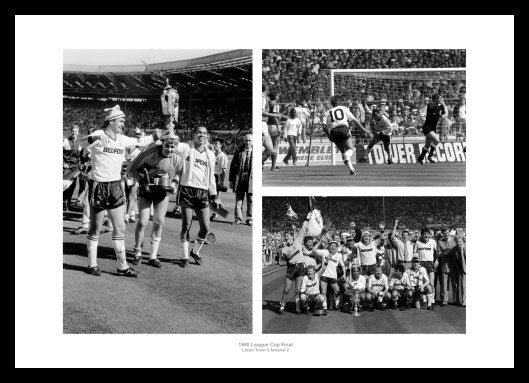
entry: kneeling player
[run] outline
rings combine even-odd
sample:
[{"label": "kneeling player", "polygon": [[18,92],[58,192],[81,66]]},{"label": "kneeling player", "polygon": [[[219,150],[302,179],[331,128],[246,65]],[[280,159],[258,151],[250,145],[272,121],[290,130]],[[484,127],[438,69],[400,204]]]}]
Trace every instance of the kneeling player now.
[{"label": "kneeling player", "polygon": [[405,273],[405,268],[403,264],[397,264],[394,269],[394,272],[390,278],[389,283],[389,288],[391,293],[391,297],[393,302],[393,309],[397,311],[400,301],[400,307],[403,311],[407,308],[409,299],[413,298],[413,290],[410,282],[407,275]]},{"label": "kneeling player", "polygon": [[347,107],[339,105],[340,101],[340,97],[336,95],[331,97],[330,103],[331,101],[332,108],[325,113],[323,120],[324,129],[330,141],[334,143],[342,154],[342,157],[345,164],[349,169],[351,175],[356,175],[355,171],[350,159],[354,152],[353,147],[352,137],[350,133],[349,124],[354,121],[367,135],[371,135],[354,116]]},{"label": "kneeling player", "polygon": [[351,313],[358,310],[362,308],[366,301],[366,280],[365,276],[361,275],[359,266],[352,264],[351,267],[350,274],[346,276],[345,283],[345,292],[344,292],[346,303],[349,302],[351,306],[350,311]]},{"label": "kneeling player", "polygon": [[412,267],[405,272],[413,289],[413,298],[416,308],[419,309],[421,308],[421,303],[423,296],[426,296],[427,302],[427,310],[434,310],[432,305],[431,296],[433,290],[430,283],[426,269],[420,265],[419,257],[414,257],[412,260]]},{"label": "kneeling player", "polygon": [[382,273],[382,268],[376,265],[374,274],[369,277],[367,285],[367,289],[366,300],[370,311],[373,311],[375,304],[380,310],[385,310],[387,302],[391,299],[391,294],[389,293],[389,289],[388,280],[387,276]]},{"label": "kneeling player", "polygon": [[[323,296],[320,291],[320,278],[325,269],[325,265],[321,267],[317,273],[316,268],[310,264],[305,270],[306,274],[303,278],[300,290],[300,299],[304,309],[306,315],[310,315],[310,305],[314,305],[314,310],[323,310],[323,304],[325,300]],[[325,311],[323,315],[326,315]]]}]

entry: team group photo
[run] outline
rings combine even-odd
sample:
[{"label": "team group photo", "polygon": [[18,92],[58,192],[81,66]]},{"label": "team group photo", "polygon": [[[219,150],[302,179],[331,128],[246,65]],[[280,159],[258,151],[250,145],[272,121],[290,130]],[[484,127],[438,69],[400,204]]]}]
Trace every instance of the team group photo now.
[{"label": "team group photo", "polygon": [[263,197],[262,271],[263,285],[263,333],[466,333],[466,197]]},{"label": "team group photo", "polygon": [[252,50],[64,50],[63,75],[63,333],[252,333],[252,158]]},{"label": "team group photo", "polygon": [[462,49],[394,49],[390,50],[370,49],[267,49],[262,51],[262,88],[263,186],[465,186],[466,170],[466,51]]}]

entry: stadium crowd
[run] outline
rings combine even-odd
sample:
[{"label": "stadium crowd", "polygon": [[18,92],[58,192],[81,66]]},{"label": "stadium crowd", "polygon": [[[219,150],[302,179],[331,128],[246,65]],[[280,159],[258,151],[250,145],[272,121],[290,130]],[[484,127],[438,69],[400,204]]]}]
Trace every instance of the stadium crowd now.
[{"label": "stadium crowd", "polygon": [[[196,126],[206,126],[210,132],[211,140],[221,137],[226,141],[225,152],[232,155],[238,146],[242,144],[243,132],[251,130],[251,106],[250,101],[243,101],[235,103],[229,103],[220,101],[214,102],[193,101],[191,108],[192,114],[192,122],[189,121],[189,105],[182,105],[179,109],[179,114],[177,131],[182,141],[188,141],[191,137],[191,129]],[[64,98],[63,103],[63,135],[68,135],[72,126],[77,125],[80,129],[80,134],[85,135],[92,129],[99,129],[104,122],[100,110],[115,105],[117,101],[81,100]],[[158,102],[127,102],[126,106],[127,118],[125,125],[129,133],[133,132],[136,127],[147,133],[156,128],[162,128],[164,120],[161,115],[161,108]],[[226,130],[226,134],[217,132]],[[124,109],[126,104],[122,103]]]},{"label": "stadium crowd", "polygon": [[[330,69],[464,68],[466,64],[466,50],[263,50],[263,83],[268,85],[270,92],[277,94],[277,101],[281,106],[281,113],[285,114],[296,105],[305,105],[310,110],[315,136],[324,136],[321,123],[323,113],[331,108],[329,103],[330,93]],[[445,72],[417,72],[388,75],[387,73],[359,73],[354,76],[346,75],[335,75],[335,92],[340,94],[356,117],[369,129],[371,122],[371,116],[365,112],[361,102],[366,102],[370,108],[377,107],[383,111],[391,121],[394,135],[414,135],[419,133],[426,116],[426,107],[433,94],[440,94],[446,101],[448,108],[446,127],[448,134],[464,135],[466,128],[466,81],[463,73],[455,70]],[[307,133],[311,131],[312,127],[307,127]]]},{"label": "stadium crowd", "polygon": [[[375,266],[380,266],[382,274],[390,281],[398,271],[412,273],[418,272],[430,274],[430,282],[433,304],[438,300],[442,306],[449,302],[449,289],[452,296],[451,302],[465,305],[464,290],[464,282],[466,258],[461,262],[461,252],[465,258],[466,245],[465,198],[429,197],[388,197],[384,199],[377,197],[347,198],[343,197],[319,197],[317,201],[317,208],[321,213],[325,227],[322,237],[313,239],[314,244],[322,239],[322,249],[328,251],[331,241],[336,241],[344,268],[339,271],[338,284],[340,289],[335,292],[340,299],[335,302],[335,307],[342,308],[347,301],[344,294],[347,286],[346,279],[350,275],[353,264],[359,267],[359,271],[367,280],[375,273]],[[309,207],[306,196],[291,198],[263,198],[263,267],[278,264],[288,266],[287,274],[292,267],[284,249],[289,247],[288,239],[295,227],[297,231],[302,226],[303,218],[309,214]],[[425,264],[418,254],[413,250],[404,251],[396,242],[406,243],[409,247],[419,243],[425,232],[435,240],[432,262]],[[375,242],[377,250],[376,262],[368,267],[360,256],[356,258],[350,254],[356,254],[355,247],[363,241],[366,231]],[[392,301],[391,290],[387,287],[380,308],[384,309]],[[418,261],[425,270],[408,271]],[[317,262],[320,266],[324,260],[320,257]],[[303,251],[305,255],[310,254],[304,246]],[[303,239],[305,247],[307,237]],[[334,300],[328,297],[329,302]]]}]

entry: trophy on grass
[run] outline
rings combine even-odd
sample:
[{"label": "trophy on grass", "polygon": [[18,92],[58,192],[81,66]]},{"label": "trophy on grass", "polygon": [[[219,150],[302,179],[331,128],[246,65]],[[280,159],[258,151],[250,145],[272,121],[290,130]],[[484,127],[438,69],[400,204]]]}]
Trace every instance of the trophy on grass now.
[{"label": "trophy on grass", "polygon": [[353,316],[357,317],[361,315],[358,312],[360,300],[359,292],[358,290],[354,290],[353,295]]}]

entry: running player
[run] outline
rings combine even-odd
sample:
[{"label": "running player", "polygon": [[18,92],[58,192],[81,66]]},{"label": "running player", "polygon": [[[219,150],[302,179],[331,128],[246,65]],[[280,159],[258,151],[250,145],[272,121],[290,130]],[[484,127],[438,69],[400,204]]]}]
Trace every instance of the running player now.
[{"label": "running player", "polygon": [[363,105],[366,112],[367,113],[372,115],[373,129],[374,135],[365,152],[363,157],[358,162],[368,162],[368,156],[375,144],[376,144],[380,141],[382,141],[385,152],[386,151],[388,158],[388,164],[392,164],[391,156],[390,151],[390,142],[392,130],[391,128],[389,119],[384,115],[383,115],[381,110],[376,108],[371,111],[364,101]]},{"label": "running player", "polygon": [[[177,152],[183,159],[183,168],[176,198],[176,202],[182,209],[182,222],[180,239],[182,244],[183,254],[180,265],[186,268],[190,255],[197,265],[202,265],[203,261],[200,252],[206,240],[206,236],[209,232],[210,214],[210,201],[215,204],[220,205],[218,198],[214,174],[215,154],[207,148],[208,132],[206,128],[202,126],[194,127],[193,136],[193,141],[188,144],[180,144]],[[189,234],[192,224],[193,210],[197,217],[200,228],[196,239],[193,248],[189,250]]]},{"label": "running player", "polygon": [[375,269],[374,274],[369,277],[367,283],[367,288],[366,301],[369,306],[369,311],[373,311],[375,304],[377,305],[380,310],[385,310],[387,302],[391,299],[391,295],[389,291],[388,277],[382,273],[382,269],[380,266],[376,266]]},{"label": "running player", "polygon": [[422,130],[426,138],[425,144],[420,155],[417,159],[418,163],[425,164],[424,158],[429,152],[428,161],[433,162],[438,162],[434,156],[436,148],[439,142],[439,138],[436,132],[437,125],[441,116],[448,116],[448,110],[443,98],[436,94],[432,95],[432,102],[428,103],[427,107],[426,118]]},{"label": "running player", "polygon": [[[179,176],[183,163],[183,158],[175,153],[178,145],[178,139],[171,131],[167,130],[161,139],[162,144],[158,145],[154,145],[148,148],[136,157],[127,170],[128,174],[140,185],[138,199],[139,213],[139,217],[135,232],[134,260],[133,263],[136,267],[141,264],[142,248],[142,244],[144,239],[145,229],[149,221],[151,204],[153,205],[153,225],[151,239],[151,251],[148,263],[151,267],[162,268],[161,262],[157,259],[157,253],[161,239],[162,229],[169,201],[169,196],[166,191],[160,190],[150,190],[148,182],[158,176],[164,176],[171,180],[171,193],[175,194]],[[148,179],[145,173],[149,174]]]},{"label": "running player", "polygon": [[[314,306],[314,310],[322,310],[325,299],[324,296],[320,291],[320,279],[322,274],[325,270],[325,266],[321,267],[317,272],[315,266],[310,265],[305,268],[306,274],[302,280],[300,291],[300,300],[303,306],[305,314],[308,315],[310,314],[310,305],[313,304]],[[323,315],[326,315],[325,310]]]},{"label": "running player", "polygon": [[423,228],[421,231],[421,236],[415,243],[414,251],[414,255],[418,257],[421,265],[427,271],[430,282],[431,290],[432,290],[428,297],[429,298],[429,302],[433,305],[435,302],[434,298],[435,296],[434,279],[435,271],[434,263],[436,258],[436,254],[437,244],[435,240],[431,238],[431,231],[427,228]]},{"label": "running player", "polygon": [[413,296],[413,289],[410,282],[407,274],[405,274],[405,268],[403,264],[397,264],[394,269],[394,273],[390,276],[389,281],[389,287],[393,304],[393,309],[397,310],[399,306],[399,300],[400,302],[400,308],[404,311],[407,307],[408,299],[411,299]]},{"label": "running player", "polygon": [[[117,274],[129,277],[138,277],[133,268],[129,267],[126,260],[124,238],[125,223],[124,219],[125,195],[121,172],[123,163],[125,159],[125,148],[133,146],[146,146],[154,141],[153,136],[146,136],[139,139],[127,137],[122,134],[125,119],[125,115],[120,109],[119,105],[106,109],[107,115],[102,129],[94,132],[81,142],[82,147],[90,146],[91,150],[92,168],[89,177],[90,228],[87,237],[88,258],[89,262],[88,272],[93,275],[101,276],[101,271],[97,264],[98,235],[101,229],[106,210],[114,227],[112,239],[117,259]],[[155,132],[159,137],[159,131]]]},{"label": "running player", "polygon": [[421,301],[422,296],[426,296],[427,302],[427,310],[434,310],[433,306],[431,302],[431,296],[433,291],[428,274],[425,268],[421,266],[418,256],[412,259],[412,267],[404,272],[407,276],[413,290],[413,298],[417,309],[421,309]]},{"label": "running player", "polygon": [[336,145],[342,155],[343,160],[345,164],[349,169],[351,175],[355,175],[356,173],[350,159],[354,152],[352,138],[350,131],[349,124],[354,121],[367,135],[371,136],[371,133],[366,129],[361,124],[353,115],[347,107],[340,105],[340,96],[336,95],[331,97],[331,104],[332,108],[325,113],[323,120],[324,130],[330,141]]}]

